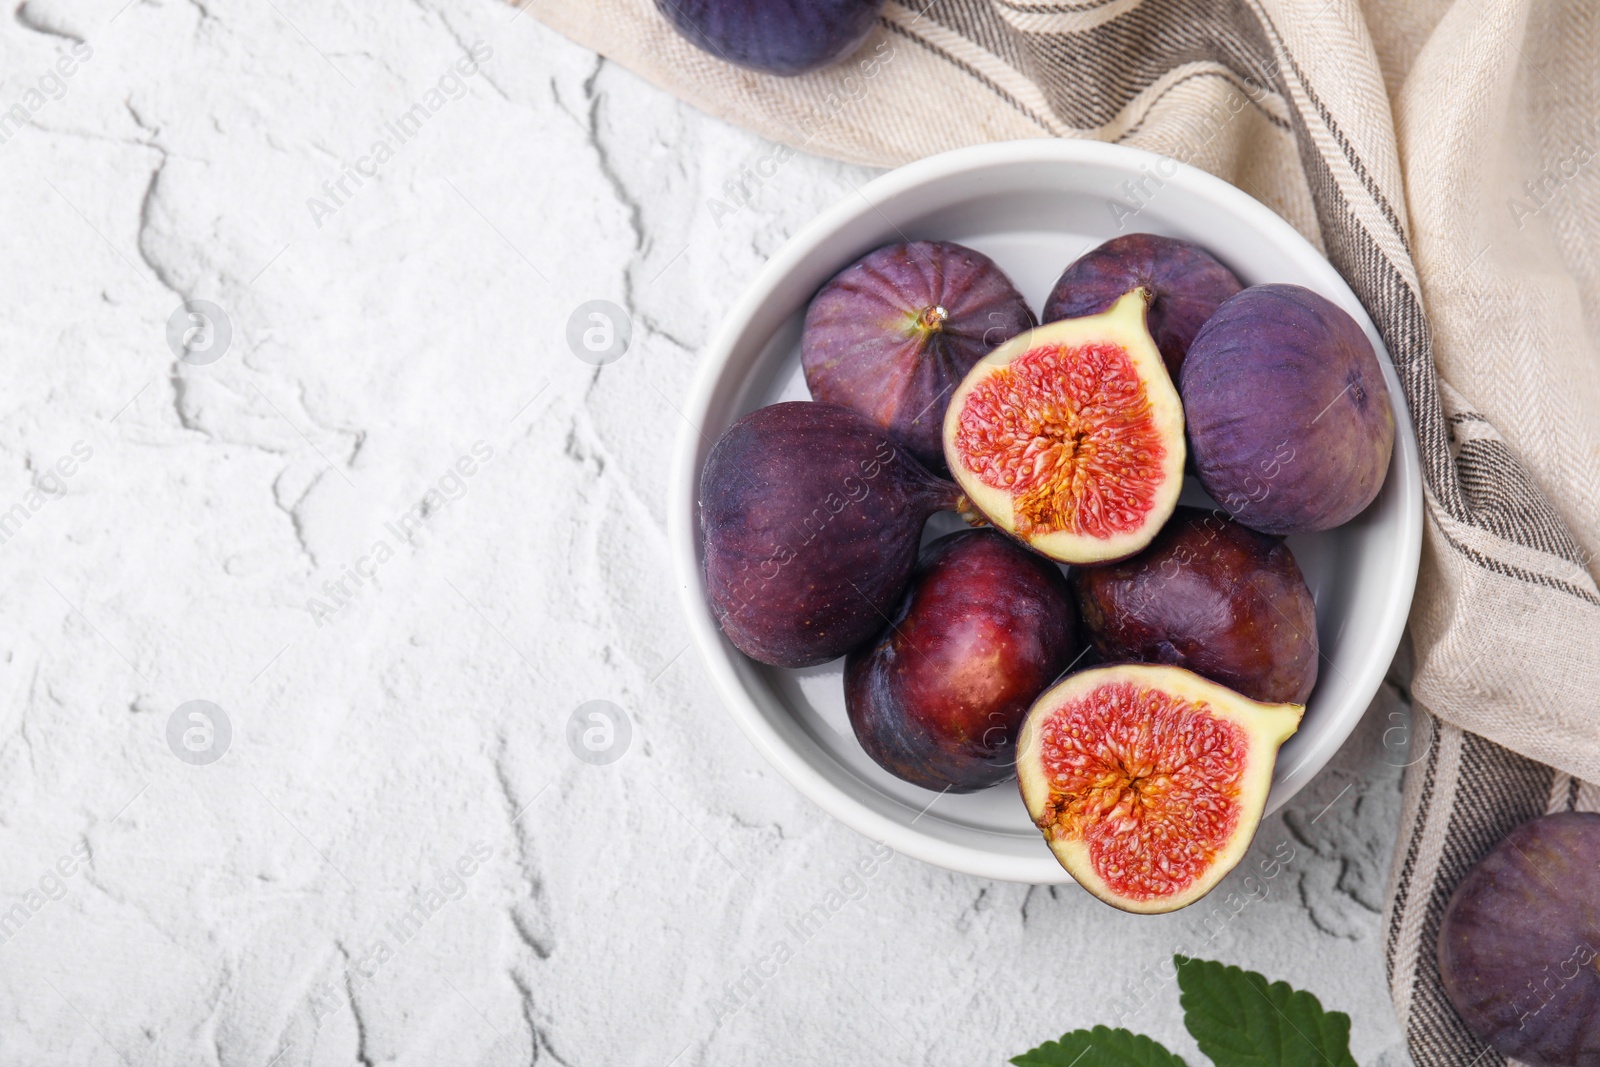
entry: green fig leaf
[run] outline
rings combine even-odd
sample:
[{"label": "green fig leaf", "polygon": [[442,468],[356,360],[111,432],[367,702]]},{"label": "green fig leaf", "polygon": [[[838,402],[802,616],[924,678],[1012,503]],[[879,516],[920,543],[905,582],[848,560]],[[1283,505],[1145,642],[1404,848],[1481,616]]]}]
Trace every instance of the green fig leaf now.
[{"label": "green fig leaf", "polygon": [[1018,1067],[1187,1067],[1182,1059],[1151,1039],[1125,1030],[1097,1026],[1091,1030],[1077,1030],[1064,1035],[1057,1041],[1047,1042],[1011,1060]]},{"label": "green fig leaf", "polygon": [[1217,1067],[1358,1067],[1348,1049],[1351,1019],[1342,1012],[1326,1012],[1312,993],[1294,990],[1285,982],[1268,983],[1262,975],[1219,963],[1176,956],[1178,979],[1186,1026],[1201,1049]]}]

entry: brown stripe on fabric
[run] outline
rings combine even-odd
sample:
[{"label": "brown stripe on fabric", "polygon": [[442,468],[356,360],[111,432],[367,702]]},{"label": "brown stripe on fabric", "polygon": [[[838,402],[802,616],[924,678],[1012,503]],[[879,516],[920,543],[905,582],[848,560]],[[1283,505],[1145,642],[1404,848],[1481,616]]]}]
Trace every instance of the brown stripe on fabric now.
[{"label": "brown stripe on fabric", "polygon": [[1083,33],[1034,35],[1036,70],[1030,70],[1050,99],[1054,111],[1075,126],[1093,128],[1107,125],[1139,94],[1175,68],[1199,62],[1216,63],[1233,71],[1246,85],[1260,82],[1269,54],[1256,17],[1238,0],[1222,4],[1194,0],[1147,0],[1143,4]]},{"label": "brown stripe on fabric", "polygon": [[[1086,31],[1069,33],[1033,33],[1021,31],[991,14],[979,17],[968,4],[931,6],[923,17],[976,41],[1000,32],[1013,39],[1017,70],[1040,87],[1054,114],[1064,125],[1089,130],[1110,124],[1131,101],[1174,68],[1197,62],[1214,62],[1229,68],[1245,85],[1265,85],[1260,75],[1266,67],[1267,54],[1256,17],[1240,0],[1219,4],[1198,0],[1147,0],[1142,4]],[[990,52],[1004,56],[1008,50],[989,44]],[[1045,7],[1037,14],[1062,13],[1060,8]]]},{"label": "brown stripe on fabric", "polygon": [[1456,464],[1474,524],[1504,538],[1561,558],[1579,567],[1583,566],[1584,554],[1567,525],[1543,494],[1534,487],[1517,457],[1503,441],[1479,438],[1464,441],[1458,450]]},{"label": "brown stripe on fabric", "polygon": [[1456,539],[1442,523],[1435,525],[1448,544],[1462,555],[1484,569],[1503,576],[1562,592],[1600,607],[1600,596],[1593,591],[1549,576],[1536,573],[1487,555]]},{"label": "brown stripe on fabric", "polygon": [[[1431,334],[1415,294],[1351,210],[1327,163],[1311,142],[1307,131],[1299,133],[1300,152],[1331,260],[1349,282],[1386,339],[1399,374],[1419,441],[1424,475],[1437,502],[1458,522],[1536,551],[1546,551],[1544,532],[1517,513],[1500,512],[1496,519],[1499,529],[1488,527],[1468,504],[1460,473],[1452,460],[1431,350]],[[1600,595],[1580,585],[1543,575],[1492,557],[1463,543],[1438,524],[1448,544],[1471,563],[1502,576],[1549,588],[1600,606]],[[1516,495],[1538,495],[1525,471],[1518,464],[1502,473],[1504,479],[1517,482]],[[1304,119],[1297,109],[1292,113],[1298,126]]]},{"label": "brown stripe on fabric", "polygon": [[[1437,724],[1431,727],[1430,744],[1416,816],[1398,878],[1391,907],[1389,928],[1386,935],[1385,967],[1392,986],[1394,978],[1393,971],[1395,954],[1411,888],[1411,882],[1428,819],[1428,813],[1432,802],[1440,756]],[[1418,713],[1413,709],[1413,722]]]},{"label": "brown stripe on fabric", "polygon": [[1486,1064],[1506,1062],[1471,1035],[1449,1003],[1439,982],[1436,946],[1447,903],[1464,874],[1514,828],[1544,813],[1555,771],[1469,732],[1463,734],[1460,769],[1438,869],[1432,884],[1423,921],[1411,1019],[1407,1037],[1419,1067],[1455,1067],[1472,1062]]},{"label": "brown stripe on fabric", "polygon": [[911,27],[937,9],[936,20],[999,58],[1013,68],[1022,71],[1026,62],[1026,36],[1007,23],[996,11],[992,0],[941,0],[930,4],[923,0],[900,0],[901,4],[919,10],[918,18],[912,21]]},{"label": "brown stripe on fabric", "polygon": [[1147,106],[1143,115],[1116,139],[1119,144],[1138,132],[1152,113],[1157,104],[1176,88],[1193,80],[1210,77],[1221,79],[1239,92],[1241,96],[1273,125],[1287,132],[1294,132],[1289,123],[1261,105],[1241,83],[1235,81],[1232,72],[1214,71],[1196,71],[1176,80],[1162,90]]},{"label": "brown stripe on fabric", "polygon": [[926,39],[895,23],[886,21],[882,23],[886,29],[919,45],[932,54],[946,61],[984,86],[1046,132],[1054,135],[1051,126],[1031,109],[969,64],[950,54]]},{"label": "brown stripe on fabric", "polygon": [[[1353,288],[1386,341],[1402,385],[1419,442],[1421,465],[1430,490],[1447,514],[1470,526],[1451,455],[1433,358],[1431,332],[1415,292],[1354,213],[1327,160],[1318,149],[1303,112],[1296,106],[1290,113],[1297,132],[1297,148],[1322,230],[1328,257]],[[1259,13],[1261,23],[1296,72],[1301,70],[1267,14]],[[1277,70],[1278,92],[1292,102],[1282,67]]]},{"label": "brown stripe on fabric", "polygon": [[1081,3],[1057,3],[1027,4],[1012,2],[1012,0],[991,0],[994,4],[1019,13],[1030,14],[1066,14],[1081,13],[1096,10],[1118,2],[1118,0],[1085,0]]},{"label": "brown stripe on fabric", "polygon": [[1286,45],[1282,51],[1295,74],[1297,80],[1316,109],[1326,128],[1340,147],[1342,154],[1394,231],[1408,257],[1413,256],[1408,238],[1397,212],[1377,184],[1310,82]]},{"label": "brown stripe on fabric", "polygon": [[1582,786],[1582,780],[1574,776],[1569,776],[1568,787],[1568,795],[1566,809],[1569,812],[1577,810],[1578,801],[1580,790]]},{"label": "brown stripe on fabric", "polygon": [[1418,439],[1422,469],[1430,491],[1447,513],[1463,524],[1471,525],[1450,453],[1449,440],[1433,359],[1431,333],[1415,293],[1353,212],[1330,167],[1317,148],[1299,108],[1291,110],[1301,162],[1318,215],[1329,260],[1348,281],[1384,338],[1399,377]]}]

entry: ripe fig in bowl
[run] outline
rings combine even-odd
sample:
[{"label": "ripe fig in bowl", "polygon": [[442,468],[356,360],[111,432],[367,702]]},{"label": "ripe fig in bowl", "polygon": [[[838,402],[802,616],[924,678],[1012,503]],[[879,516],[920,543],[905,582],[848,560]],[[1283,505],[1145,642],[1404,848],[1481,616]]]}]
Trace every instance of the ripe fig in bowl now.
[{"label": "ripe fig in bowl", "polygon": [[1373,501],[1385,480],[1394,443],[1395,424],[1382,371],[1367,335],[1348,313],[1312,291],[1295,285],[1273,284],[1250,287],[1225,302],[1206,323],[1191,346],[1179,379],[1196,473],[1209,494],[1240,522],[1263,532],[1283,535],[1327,530],[1351,520]]},{"label": "ripe fig in bowl", "polygon": [[1600,814],[1568,812],[1537,818],[1516,828],[1471,868],[1455,890],[1445,910],[1437,946],[1439,969],[1446,995],[1470,1031],[1502,1054],[1533,1067],[1600,1067]]},{"label": "ripe fig in bowl", "polygon": [[1319,653],[1314,600],[1291,553],[1281,539],[1251,530],[1216,512],[1181,506],[1147,549],[1130,559],[1105,566],[1075,568],[1071,579],[1084,624],[1097,652],[1108,662],[1128,660],[1181,666],[1261,702],[1305,704],[1317,678]]},{"label": "ripe fig in bowl", "polygon": [[783,76],[797,75],[825,67],[853,52],[867,37],[885,0],[656,0],[656,7],[687,40],[712,56],[760,72]]},{"label": "ripe fig in bowl", "polygon": [[1175,382],[1188,349],[1201,327],[1223,302],[1244,288],[1235,274],[1202,247],[1182,240],[1145,233],[1116,236],[1078,258],[1063,272],[1045,303],[1042,319],[1045,323],[1104,312],[1125,292],[1141,286],[1152,295],[1146,323]]},{"label": "ripe fig in bowl", "polygon": [[1183,408],[1144,320],[1149,294],[1140,288],[1123,295],[1104,313],[1050,323],[1018,336],[981,359],[955,392],[944,421],[946,463],[962,491],[989,522],[1046,556],[1066,563],[1096,563],[1125,558],[1143,549],[1174,511],[1180,490],[1185,456]]},{"label": "ripe fig in bowl", "polygon": [[973,365],[999,345],[1034,326],[1034,316],[1020,293],[995,263],[980,252],[949,242],[918,241],[881,247],[840,272],[819,291],[808,306],[802,339],[802,364],[812,399],[845,405],[863,413],[885,428],[931,471],[945,472],[942,437],[944,413],[952,394]]},{"label": "ripe fig in bowl", "polygon": [[1245,855],[1264,810],[1278,748],[1296,731],[1304,709],[1300,705],[1259,703],[1178,667],[1123,663],[1076,672],[1046,691],[1031,708],[1018,743],[1017,774],[1026,809],[1060,863],[1078,883],[1107,904],[1135,913],[1164,913],[1184,907],[1208,893]]},{"label": "ripe fig in bowl", "polygon": [[1059,567],[992,530],[968,530],[945,536],[925,548],[907,593],[879,638],[846,658],[845,702],[855,735],[869,755],[888,772],[927,789],[964,793],[991,786],[1014,776],[1015,735],[1034,698],[1076,659],[1079,647],[1070,592]]},{"label": "ripe fig in bowl", "polygon": [[872,638],[896,605],[915,565],[922,526],[933,512],[956,507],[960,495],[954,485],[929,473],[867,418],[847,408],[815,402],[786,402],[758,409],[737,420],[715,443],[701,472],[699,499],[706,588],[714,616],[730,641],[749,657],[777,667],[804,667],[834,659]]}]

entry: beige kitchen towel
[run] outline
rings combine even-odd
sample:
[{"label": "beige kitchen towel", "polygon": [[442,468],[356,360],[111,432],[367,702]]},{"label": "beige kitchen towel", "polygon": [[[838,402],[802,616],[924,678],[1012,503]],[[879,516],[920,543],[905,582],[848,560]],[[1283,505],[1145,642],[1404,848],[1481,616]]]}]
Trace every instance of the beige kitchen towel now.
[{"label": "beige kitchen towel", "polygon": [[[973,143],[1029,137],[1088,137],[1141,147],[1208,170],[1253,193],[1320,246],[1349,281],[1384,335],[1404,386],[1422,455],[1427,517],[1422,571],[1411,621],[1417,718],[1386,924],[1386,954],[1395,1001],[1417,1062],[1425,1067],[1502,1063],[1463,1030],[1439,990],[1433,947],[1443,906],[1460,874],[1512,826],[1547,809],[1600,808],[1600,735],[1600,596],[1592,563],[1600,544],[1600,66],[1600,3],[1584,0],[1066,0],[938,0],[887,4],[874,34],[854,57],[826,71],[787,80],[736,69],[680,40],[647,0],[532,0],[532,14],[709,112],[812,153],[887,166]],[[707,199],[749,197],[747,178],[736,174]]]}]

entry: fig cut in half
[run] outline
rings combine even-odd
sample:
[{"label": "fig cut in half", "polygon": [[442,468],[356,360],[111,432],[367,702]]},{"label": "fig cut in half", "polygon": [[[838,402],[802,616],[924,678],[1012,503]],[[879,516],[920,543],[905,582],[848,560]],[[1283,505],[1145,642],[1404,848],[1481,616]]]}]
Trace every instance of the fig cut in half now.
[{"label": "fig cut in half", "polygon": [[945,458],[956,482],[985,520],[1043,554],[1060,562],[1088,564],[1121,560],[1143,549],[1172,514],[1179,495],[1185,456],[1184,419],[1179,397],[1146,325],[1147,289],[1130,290],[1102,313],[1047,324],[1022,334],[995,349],[975,365],[953,395],[944,423]]},{"label": "fig cut in half", "polygon": [[1278,748],[1298,728],[1303,706],[1255,702],[1184,669],[1161,665],[1125,664],[1078,671],[1045,692],[1031,708],[1019,738],[1018,779],[1026,808],[1060,863],[1077,882],[1102,901],[1132,913],[1165,913],[1187,906],[1207,894],[1245,855],[1264,811]]}]

